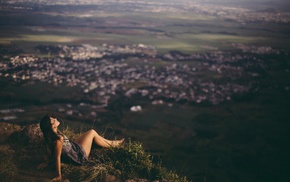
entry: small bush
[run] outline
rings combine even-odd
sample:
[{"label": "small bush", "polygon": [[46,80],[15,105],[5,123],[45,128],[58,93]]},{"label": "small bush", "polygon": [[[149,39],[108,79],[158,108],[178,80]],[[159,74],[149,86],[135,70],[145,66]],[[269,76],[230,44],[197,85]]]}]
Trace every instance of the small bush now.
[{"label": "small bush", "polygon": [[110,175],[116,177],[118,180],[123,181],[130,179],[145,179],[149,181],[159,180],[163,181],[186,182],[187,181],[186,177],[182,177],[176,174],[175,172],[166,170],[160,163],[156,164],[152,163],[152,157],[144,151],[143,147],[140,143],[134,142],[129,141],[127,146],[105,149],[92,150],[90,158],[90,162],[88,165],[79,167],[80,166],[66,165],[68,164],[63,165],[64,174],[67,178],[82,181],[105,181],[106,176]]}]

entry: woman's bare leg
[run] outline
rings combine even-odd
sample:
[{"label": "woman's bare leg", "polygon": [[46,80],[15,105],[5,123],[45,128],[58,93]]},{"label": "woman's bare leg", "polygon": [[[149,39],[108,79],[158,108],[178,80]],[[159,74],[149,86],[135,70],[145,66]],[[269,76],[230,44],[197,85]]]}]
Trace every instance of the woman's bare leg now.
[{"label": "woman's bare leg", "polygon": [[77,143],[81,145],[84,149],[88,157],[89,155],[91,150],[92,144],[93,142],[98,145],[105,148],[114,147],[119,146],[122,142],[123,144],[124,139],[118,140],[114,140],[116,141],[106,139],[99,135],[95,130],[92,129],[83,134],[78,138],[76,140]]}]

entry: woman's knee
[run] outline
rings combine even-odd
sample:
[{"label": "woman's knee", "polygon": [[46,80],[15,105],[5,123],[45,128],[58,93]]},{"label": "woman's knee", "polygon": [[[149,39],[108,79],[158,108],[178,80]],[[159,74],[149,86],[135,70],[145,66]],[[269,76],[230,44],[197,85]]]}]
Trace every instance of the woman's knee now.
[{"label": "woman's knee", "polygon": [[98,133],[93,129],[91,129],[87,132],[94,135],[98,135]]}]

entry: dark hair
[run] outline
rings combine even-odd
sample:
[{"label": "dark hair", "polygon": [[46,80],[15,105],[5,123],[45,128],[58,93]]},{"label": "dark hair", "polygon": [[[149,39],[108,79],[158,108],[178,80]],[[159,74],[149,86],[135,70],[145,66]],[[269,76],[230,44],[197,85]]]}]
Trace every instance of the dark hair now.
[{"label": "dark hair", "polygon": [[52,127],[51,120],[49,115],[46,115],[41,119],[40,124],[40,128],[43,134],[44,140],[48,148],[48,150],[50,153],[50,155],[53,155],[54,153],[55,145],[55,141],[59,139],[59,137],[54,131],[53,133]]}]

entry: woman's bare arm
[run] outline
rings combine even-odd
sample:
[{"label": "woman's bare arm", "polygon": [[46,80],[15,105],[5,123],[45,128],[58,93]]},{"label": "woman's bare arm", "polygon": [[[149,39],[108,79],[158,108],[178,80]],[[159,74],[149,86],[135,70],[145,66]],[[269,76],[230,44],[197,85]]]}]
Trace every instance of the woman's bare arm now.
[{"label": "woman's bare arm", "polygon": [[62,149],[63,139],[62,137],[58,140],[56,140],[55,151],[56,168],[57,176],[52,180],[54,181],[58,181],[62,179],[61,170],[61,155]]}]

